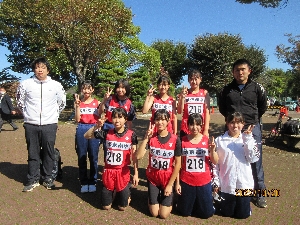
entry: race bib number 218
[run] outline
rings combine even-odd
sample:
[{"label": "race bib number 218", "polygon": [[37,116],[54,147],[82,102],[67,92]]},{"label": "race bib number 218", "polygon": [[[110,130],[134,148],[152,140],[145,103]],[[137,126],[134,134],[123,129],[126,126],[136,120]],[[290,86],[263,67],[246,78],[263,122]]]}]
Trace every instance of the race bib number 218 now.
[{"label": "race bib number 218", "polygon": [[106,163],[110,165],[121,165],[123,161],[123,152],[121,151],[107,151],[106,159]]},{"label": "race bib number 218", "polygon": [[186,160],[186,171],[191,172],[205,172],[204,157],[187,157]]},{"label": "race bib number 218", "polygon": [[165,170],[169,168],[170,164],[169,166],[170,163],[170,159],[160,158],[152,157],[151,160],[151,167],[157,169],[165,169]]}]

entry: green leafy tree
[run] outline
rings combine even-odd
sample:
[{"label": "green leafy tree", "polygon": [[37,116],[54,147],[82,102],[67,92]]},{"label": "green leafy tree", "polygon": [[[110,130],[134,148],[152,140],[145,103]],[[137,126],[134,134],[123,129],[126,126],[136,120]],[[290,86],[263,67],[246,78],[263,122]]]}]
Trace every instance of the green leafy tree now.
[{"label": "green leafy tree", "polygon": [[278,45],[276,48],[276,52],[277,56],[282,62],[287,63],[294,69],[299,71],[300,69],[300,35],[294,36],[291,35],[293,34],[286,34],[287,38],[288,36],[288,41],[290,45],[291,46],[286,46],[282,44]]},{"label": "green leafy tree", "polygon": [[140,110],[143,106],[147,93],[149,86],[151,82],[150,79],[150,75],[148,69],[144,67],[140,67],[138,70],[130,74],[129,77],[131,88],[131,98],[133,102],[133,103],[137,110]]},{"label": "green leafy tree", "polygon": [[167,40],[163,41],[159,40],[154,42],[150,46],[157,50],[158,50],[160,54],[161,64],[168,73],[171,79],[175,86],[178,86],[181,82],[183,77],[186,73],[187,59],[187,45],[181,42],[176,43],[170,40]]},{"label": "green leafy tree", "polygon": [[212,93],[218,93],[223,87],[225,85],[232,81],[232,68],[231,66],[237,59],[244,58],[248,59],[251,63],[253,72],[252,73],[254,79],[260,76],[265,67],[266,58],[263,51],[257,47],[252,45],[248,47],[244,45],[240,36],[238,35],[233,35],[226,33],[221,33],[217,35],[207,34],[196,37],[189,50],[188,55],[190,66],[199,69],[201,72],[203,77],[201,85]]},{"label": "green leafy tree", "polygon": [[92,79],[97,75],[99,68],[99,63],[108,60],[112,49],[116,49],[121,48],[120,40],[125,36],[131,36],[136,34],[132,24],[132,15],[131,10],[125,7],[123,2],[119,0],[97,0],[93,1],[85,0],[49,0],[39,1],[25,0],[21,1],[13,0],[5,0],[1,2],[0,13],[0,36],[1,44],[7,47],[11,52],[8,58],[13,65],[12,67],[14,71],[28,73],[30,70],[30,62],[35,58],[41,56],[47,56],[53,67],[53,72],[55,75],[62,74],[66,80],[71,79],[75,79],[79,83],[88,78]]},{"label": "green leafy tree", "polygon": [[288,93],[293,96],[299,96],[300,90],[300,35],[292,36],[292,34],[287,34],[289,44],[291,45],[287,46],[286,46],[282,44],[281,44],[276,47],[276,52],[277,56],[282,62],[287,63],[293,68],[287,72],[290,76],[290,78],[288,84]]},{"label": "green leafy tree", "polygon": [[266,89],[268,96],[273,97],[282,97],[286,92],[288,88],[288,81],[290,76],[287,75],[286,72],[281,69],[267,69],[257,80],[258,82],[263,84],[265,89]]},{"label": "green leafy tree", "polygon": [[288,2],[288,0],[237,0],[235,1],[243,4],[245,4],[260,3],[258,4],[266,8],[274,8],[278,7],[282,4],[283,6],[287,4]]},{"label": "green leafy tree", "polygon": [[[110,60],[107,61],[99,66],[99,72],[96,78],[96,80],[100,89],[100,96],[103,96],[107,89],[107,87],[113,87],[115,82],[120,79],[123,78],[130,80],[131,86],[133,90],[135,90],[145,86],[147,89],[143,89],[143,93],[139,92],[138,96],[142,96],[148,88],[151,79],[155,79],[156,75],[159,70],[161,62],[159,56],[159,52],[156,50],[146,45],[139,40],[137,36],[129,37],[125,36],[121,41],[122,45],[123,45],[121,49],[114,49],[110,53]],[[139,82],[141,80],[146,81],[147,79],[148,83],[146,85],[144,82],[142,86]],[[135,83],[133,77],[138,80]],[[132,96],[137,93],[133,92]],[[141,79],[139,76],[140,73]]]},{"label": "green leafy tree", "polygon": [[286,77],[288,77],[287,82],[287,87],[285,92],[287,97],[295,97],[293,98],[297,99],[299,98],[300,88],[300,82],[299,84],[300,76],[300,71],[298,70],[288,70],[286,73]]},{"label": "green leafy tree", "polygon": [[3,71],[0,71],[0,84],[3,83],[7,82],[16,81],[20,80],[20,78],[16,77],[17,76],[13,75],[9,72],[9,68],[8,67],[1,70]]}]

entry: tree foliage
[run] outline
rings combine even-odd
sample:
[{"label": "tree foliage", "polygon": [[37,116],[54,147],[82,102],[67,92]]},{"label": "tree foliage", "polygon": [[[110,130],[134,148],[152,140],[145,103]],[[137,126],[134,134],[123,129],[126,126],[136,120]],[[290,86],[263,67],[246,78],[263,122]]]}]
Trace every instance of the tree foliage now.
[{"label": "tree foliage", "polygon": [[297,99],[298,99],[300,95],[299,96],[300,90],[300,71],[298,70],[288,70],[286,73],[287,83],[287,87],[285,92],[286,94],[286,96],[291,96],[296,98]]},{"label": "tree foliage", "polygon": [[167,71],[172,81],[176,86],[180,84],[182,80],[182,77],[186,74],[186,70],[187,52],[187,45],[181,42],[176,43],[170,40],[158,40],[150,44],[152,45],[150,46],[159,51],[162,67]]},{"label": "tree foliage", "polygon": [[291,34],[287,34],[288,40],[291,46],[286,46],[282,44],[278,45],[276,48],[276,52],[277,56],[282,62],[287,63],[294,69],[300,71],[300,35],[294,36],[294,38]]},{"label": "tree foliage", "polygon": [[0,84],[3,83],[15,81],[17,81],[21,79],[19,78],[14,75],[13,75],[9,72],[9,68],[8,67],[1,70],[3,71],[0,71]]},{"label": "tree foliage", "polygon": [[236,0],[236,2],[244,4],[248,4],[257,3],[263,7],[268,8],[274,8],[279,7],[282,3],[282,5],[286,5],[288,2],[288,0]]},{"label": "tree foliage", "polygon": [[276,47],[276,52],[277,56],[282,62],[287,63],[293,68],[288,72],[290,78],[288,82],[288,89],[287,91],[290,95],[295,96],[299,96],[300,90],[300,35],[292,36],[292,34],[285,34],[288,38],[289,46],[284,46],[286,45],[281,44]]},{"label": "tree foliage", "polygon": [[146,98],[147,92],[149,88],[149,84],[151,83],[150,78],[149,71],[144,67],[140,67],[138,70],[130,74],[129,81],[130,81],[131,89],[131,98],[134,105],[137,109],[141,109],[143,106],[144,102]]},{"label": "tree foliage", "polygon": [[286,72],[281,69],[267,69],[257,80],[258,82],[263,84],[265,89],[266,89],[268,95],[274,97],[280,97],[285,93],[288,88],[288,83],[289,77]]},{"label": "tree foliage", "polygon": [[248,47],[243,44],[240,35],[231,35],[227,33],[221,33],[217,35],[207,33],[201,36],[196,37],[188,53],[188,57],[190,61],[190,66],[200,70],[203,77],[202,82],[202,86],[213,93],[219,92],[223,86],[232,81],[232,70],[231,66],[237,59],[244,58],[248,59],[252,65],[252,76],[254,80],[259,77],[264,70],[265,66],[266,58],[264,54],[264,51],[257,47],[252,45]]},{"label": "tree foliage", "polygon": [[120,49],[123,47],[120,41],[125,36],[129,37],[137,35],[137,30],[132,23],[132,15],[131,10],[125,7],[122,1],[118,0],[97,0],[93,1],[85,0],[45,0],[41,1],[27,0],[20,1],[14,0],[5,0],[1,3],[0,14],[0,36],[1,44],[7,47],[11,53],[7,60],[13,64],[12,69],[17,72],[30,73],[30,63],[34,58],[45,55],[53,66],[52,75],[57,76],[66,82],[74,83],[75,80],[80,83],[87,78],[94,79],[98,73],[100,63],[106,62],[111,56],[110,52],[114,49]]}]

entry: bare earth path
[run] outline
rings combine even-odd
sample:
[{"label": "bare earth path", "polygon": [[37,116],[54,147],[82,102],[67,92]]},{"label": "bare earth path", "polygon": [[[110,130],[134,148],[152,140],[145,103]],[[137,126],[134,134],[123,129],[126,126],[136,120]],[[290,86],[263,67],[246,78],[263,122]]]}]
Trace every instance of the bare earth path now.
[{"label": "bare earth path", "polygon": [[[74,135],[76,126],[73,122],[68,123],[60,122],[58,131],[56,147],[60,150],[63,162],[63,179],[56,181],[56,190],[47,190],[42,186],[35,188],[33,192],[27,193],[22,193],[23,183],[26,179],[27,167],[27,153],[23,127],[21,123],[18,124],[20,129],[12,132],[10,125],[5,124],[0,135],[0,199],[1,203],[0,218],[1,224],[241,224],[300,224],[299,211],[300,192],[299,188],[300,172],[300,149],[289,148],[279,140],[271,145],[266,139],[263,152],[263,162],[265,173],[265,181],[268,189],[280,189],[280,197],[267,197],[268,208],[260,209],[252,205],[253,215],[245,220],[237,220],[216,215],[206,220],[193,217],[182,217],[176,214],[175,209],[169,218],[165,220],[150,217],[147,207],[147,192],[145,174],[145,168],[147,164],[147,157],[140,161],[140,182],[138,187],[132,190],[132,199],[131,204],[125,212],[118,211],[116,207],[109,211],[100,210],[101,204],[100,200],[101,174],[103,162],[103,152],[99,152],[99,181],[96,193],[81,194],[77,177],[78,171],[76,154],[74,148]],[[211,117],[211,135],[216,136],[222,132],[224,118],[216,111]],[[148,117],[139,116],[134,125],[140,139],[143,135],[148,124]],[[265,134],[277,120],[270,110],[263,118]],[[300,117],[300,114],[290,114],[295,117]]]}]

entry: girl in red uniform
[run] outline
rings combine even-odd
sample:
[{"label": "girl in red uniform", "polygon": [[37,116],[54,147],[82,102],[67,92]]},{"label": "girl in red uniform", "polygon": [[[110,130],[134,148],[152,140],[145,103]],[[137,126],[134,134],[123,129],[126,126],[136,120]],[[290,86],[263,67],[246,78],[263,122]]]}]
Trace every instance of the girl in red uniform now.
[{"label": "girl in red uniform", "polygon": [[177,178],[176,187],[177,193],[179,194],[177,206],[178,211],[184,216],[189,216],[192,214],[193,208],[196,215],[201,218],[210,218],[214,213],[211,179],[212,181],[210,162],[216,164],[218,161],[218,156],[214,149],[215,146],[213,138],[211,143],[209,145],[209,138],[205,135],[202,134],[202,128],[203,120],[201,115],[197,113],[189,115],[187,122],[190,134],[187,135],[182,138],[182,167],[180,173],[180,185]]},{"label": "girl in red uniform", "polygon": [[[162,218],[167,218],[172,210],[173,192],[173,184],[179,172],[181,164],[181,145],[178,137],[167,130],[168,123],[170,123],[170,115],[168,111],[164,109],[158,109],[154,115],[154,125],[149,124],[149,128],[145,136],[136,153],[136,158],[141,159],[146,152],[146,147],[148,144],[149,154],[149,164],[146,171],[146,174],[148,182],[148,204],[150,212],[154,217],[160,216]],[[156,126],[157,132],[154,132]]]},{"label": "girl in red uniform", "polygon": [[[81,184],[81,193],[92,192],[96,192],[96,187],[98,172],[98,157],[99,147],[100,143],[99,140],[88,140],[84,138],[84,133],[96,124],[99,118],[99,111],[98,109],[99,103],[97,99],[92,98],[92,93],[94,92],[94,88],[93,84],[89,81],[85,81],[82,83],[82,87],[81,91],[83,95],[82,99],[80,99],[79,95],[75,94],[75,120],[78,124],[76,131],[75,140],[76,146],[76,152],[78,156],[79,175],[79,179]],[[87,172],[87,155],[90,162],[90,168],[89,179]]]},{"label": "girl in red uniform", "polygon": [[153,123],[154,125],[154,113],[159,109],[165,109],[169,112],[171,117],[171,121],[168,125],[168,132],[176,134],[177,132],[177,123],[176,106],[176,102],[172,97],[168,95],[168,91],[170,86],[170,79],[167,75],[163,75],[158,78],[157,85],[157,87],[159,91],[159,94],[155,95],[153,95],[153,94],[155,90],[156,89],[151,86],[149,90],[148,91],[146,99],[144,103],[142,111],[144,114],[148,112],[151,107],[152,107],[152,116],[150,120],[152,125]]},{"label": "girl in red uniform", "polygon": [[[132,122],[136,117],[134,106],[129,98],[130,92],[130,86],[127,80],[123,79],[121,79],[115,83],[115,87],[111,90],[109,87],[105,95],[103,100],[100,105],[100,113],[101,115],[104,111],[107,119],[103,127],[103,130],[107,130],[115,127],[113,125],[112,122],[112,112],[115,108],[119,107],[124,108],[127,113],[127,118],[126,125],[128,129],[132,129]],[[114,91],[114,94],[111,93]]]},{"label": "girl in red uniform", "polygon": [[200,85],[202,78],[200,71],[194,69],[189,72],[188,77],[188,81],[190,85],[190,90],[183,86],[181,94],[179,96],[179,100],[177,109],[177,113],[180,114],[183,112],[182,119],[180,134],[181,138],[187,134],[189,134],[189,131],[187,123],[188,117],[191,114],[196,113],[201,114],[204,120],[203,123],[203,135],[209,136],[208,132],[210,117],[209,111],[210,105],[210,100],[209,93],[204,89],[200,89]]},{"label": "girl in red uniform", "polygon": [[[126,127],[124,125],[127,119],[127,114],[124,108],[114,108],[112,115],[112,122],[115,128],[108,130],[109,131],[100,130],[104,123],[102,119],[98,121],[97,125],[90,129],[85,133],[84,137],[88,139],[95,138],[106,142],[107,150],[104,169],[102,177],[103,185],[101,199],[103,209],[110,210],[113,200],[114,191],[115,193],[118,200],[118,206],[123,212],[130,202],[130,189],[131,185],[130,180],[130,173],[129,166],[131,163],[131,157],[136,150],[137,142],[137,136],[134,131],[130,130]],[[138,166],[136,158],[133,157],[134,174],[133,179],[133,184],[135,187],[138,183]]]}]

